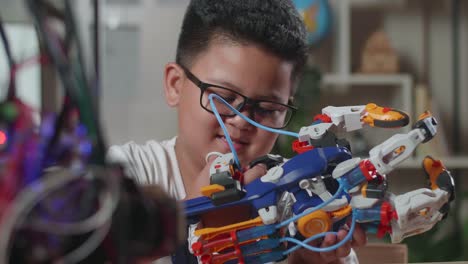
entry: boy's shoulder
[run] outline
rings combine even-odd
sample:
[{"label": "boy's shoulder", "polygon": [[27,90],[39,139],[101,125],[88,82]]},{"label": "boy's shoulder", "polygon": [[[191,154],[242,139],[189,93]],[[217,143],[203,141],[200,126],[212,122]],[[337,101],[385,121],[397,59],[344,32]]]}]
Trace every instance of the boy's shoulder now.
[{"label": "boy's shoulder", "polygon": [[180,174],[175,153],[175,145],[176,137],[171,139],[162,141],[150,140],[143,144],[138,144],[132,141],[129,142],[122,145],[114,145],[110,147],[107,153],[107,161],[111,163],[118,163],[123,166],[127,174],[131,176],[141,184],[161,184],[166,189],[170,189],[172,184],[175,184],[179,182]]},{"label": "boy's shoulder", "polygon": [[125,162],[131,157],[135,157],[135,158],[149,155],[151,156],[160,154],[162,152],[173,152],[175,145],[176,137],[170,138],[172,139],[162,141],[150,140],[143,144],[139,144],[133,141],[130,141],[124,144],[120,145],[112,145],[109,149],[107,155],[107,160],[111,162]]}]

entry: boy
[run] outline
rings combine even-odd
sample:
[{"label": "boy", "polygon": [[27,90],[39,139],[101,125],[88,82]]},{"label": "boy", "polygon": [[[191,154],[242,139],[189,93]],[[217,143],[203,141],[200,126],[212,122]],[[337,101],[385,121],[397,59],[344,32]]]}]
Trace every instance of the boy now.
[{"label": "boy", "polygon": [[[292,110],[291,105],[296,83],[306,61],[307,51],[304,26],[294,6],[287,0],[252,0],[248,1],[230,0],[192,0],[187,9],[179,38],[175,63],[167,63],[164,73],[164,88],[166,101],[169,106],[178,108],[178,136],[168,141],[158,142],[150,141],[143,145],[132,143],[112,147],[109,152],[111,159],[126,163],[128,172],[141,184],[159,184],[176,199],[185,200],[200,196],[200,188],[209,184],[209,170],[210,162],[205,161],[206,154],[215,151],[224,153],[231,152],[207,99],[209,94],[215,93],[223,97],[241,112],[258,122],[270,127],[279,128],[286,126]],[[223,116],[223,120],[232,139],[242,165],[247,164],[254,159],[270,152],[277,137],[276,134],[256,128],[237,116]],[[330,263],[348,255],[351,249],[351,242],[336,250],[326,253],[317,253],[299,249],[288,259],[290,263]],[[252,168],[246,168],[244,181],[247,183],[265,174],[266,170],[263,166],[259,165]],[[348,233],[342,229],[337,237],[332,235],[326,237],[320,246],[325,247],[336,243]],[[354,234],[354,243],[361,245],[365,243],[365,235],[359,227]],[[206,219],[203,225],[218,224],[224,219],[233,219],[223,214],[223,219]],[[157,263],[170,263],[170,258],[165,257]],[[233,216],[242,216],[242,212],[236,211]]]}]

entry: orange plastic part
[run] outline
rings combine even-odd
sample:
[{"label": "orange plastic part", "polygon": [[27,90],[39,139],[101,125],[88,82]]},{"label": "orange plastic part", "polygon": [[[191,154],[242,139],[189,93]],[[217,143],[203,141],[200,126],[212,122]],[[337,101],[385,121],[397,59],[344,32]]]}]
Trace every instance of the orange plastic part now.
[{"label": "orange plastic part", "polygon": [[199,229],[195,231],[195,235],[198,236],[203,236],[207,240],[220,234],[234,230],[239,230],[255,226],[259,226],[264,224],[263,223],[261,217],[256,217],[256,218],[238,223],[220,227],[214,227]]},{"label": "orange plastic part", "polygon": [[352,207],[349,205],[346,206],[341,208],[335,211],[331,212],[331,216],[334,218],[343,218],[350,215],[352,210]]},{"label": "orange plastic part", "polygon": [[429,179],[431,188],[433,190],[438,189],[439,187],[436,182],[438,177],[445,169],[445,168],[440,160],[436,160],[429,156],[426,156],[423,161],[423,165],[425,172]]},{"label": "orange plastic part", "polygon": [[330,230],[332,223],[330,216],[326,212],[322,210],[318,210],[299,219],[297,227],[300,233],[306,238]]},{"label": "orange plastic part", "polygon": [[211,197],[212,194],[217,192],[224,191],[225,189],[225,187],[221,185],[217,184],[213,184],[211,185],[205,186],[201,188],[201,192],[203,196]]},{"label": "orange plastic part", "polygon": [[373,103],[366,104],[366,110],[367,114],[362,118],[362,121],[373,127],[384,127],[388,128],[397,127],[403,127],[409,123],[409,116],[405,113],[401,111],[394,109],[386,107],[381,107]]}]

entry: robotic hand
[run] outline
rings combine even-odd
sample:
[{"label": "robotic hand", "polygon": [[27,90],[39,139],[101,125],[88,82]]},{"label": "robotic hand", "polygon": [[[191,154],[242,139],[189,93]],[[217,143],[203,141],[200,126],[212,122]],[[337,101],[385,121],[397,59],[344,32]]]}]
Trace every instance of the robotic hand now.
[{"label": "robotic hand", "polygon": [[369,158],[364,160],[357,158],[340,163],[333,172],[333,177],[337,179],[352,197],[350,203],[358,215],[357,220],[370,232],[376,232],[379,237],[389,232],[393,243],[400,243],[404,238],[425,232],[430,229],[447,214],[449,207],[449,202],[454,199],[454,183],[450,174],[440,161],[428,156],[423,160],[423,167],[429,180],[429,188],[422,188],[400,195],[396,196],[386,191],[387,187],[385,175],[395,169],[397,165],[409,157],[418,144],[429,141],[435,134],[437,122],[429,113],[424,113],[415,125],[413,130],[406,134],[397,134],[371,150]]},{"label": "robotic hand", "polygon": [[[336,137],[330,130],[333,125],[349,130],[360,129],[363,125],[383,127],[401,127],[408,123],[409,117],[401,111],[369,104],[365,106],[337,107],[324,108],[321,115],[317,115],[313,124],[301,129],[292,147],[299,154],[286,161],[274,156],[267,156],[259,159],[268,166],[268,173],[246,185],[242,185],[242,174],[236,166],[231,153],[218,155],[210,171],[210,185],[204,188],[203,196],[186,202],[186,214],[190,221],[197,220],[206,212],[238,205],[250,205],[253,218],[226,226],[196,229],[190,236],[191,248],[202,263],[223,263],[235,261],[254,263],[262,263],[284,259],[292,252],[301,247],[317,251],[334,250],[339,244],[326,248],[313,248],[307,243],[339,228],[352,215],[351,235],[355,223],[360,223],[368,233],[375,233],[380,237],[389,233],[393,243],[398,243],[407,237],[427,231],[447,215],[450,203],[454,198],[454,184],[449,172],[441,162],[429,157],[424,158],[423,166],[428,177],[430,186],[399,195],[388,192],[386,175],[398,167],[401,162],[410,157],[417,145],[429,141],[437,132],[437,121],[428,113],[424,113],[408,133],[395,135],[372,149],[366,159],[352,157],[347,142]],[[228,190],[236,194],[227,199],[219,199],[218,194],[226,194]],[[340,242],[346,243],[350,236]]]},{"label": "robotic hand", "polygon": [[399,195],[390,199],[396,211],[397,219],[392,220],[391,225],[391,237],[392,243],[400,243],[404,238],[422,233],[428,231],[439,221],[446,217],[450,207],[450,203],[454,198],[454,183],[449,171],[442,165],[440,161],[435,160],[430,157],[426,157],[423,162],[425,171],[430,178],[431,189],[423,188]]}]

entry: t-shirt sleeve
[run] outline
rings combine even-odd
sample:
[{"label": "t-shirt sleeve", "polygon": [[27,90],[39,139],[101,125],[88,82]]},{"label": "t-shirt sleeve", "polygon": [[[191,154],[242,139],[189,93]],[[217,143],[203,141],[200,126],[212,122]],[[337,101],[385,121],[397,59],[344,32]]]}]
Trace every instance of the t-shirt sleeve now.
[{"label": "t-shirt sleeve", "polygon": [[124,169],[126,174],[134,179],[137,183],[142,184],[154,184],[154,175],[150,175],[151,167],[158,166],[158,164],[155,164],[154,160],[149,157],[144,149],[140,146],[132,142],[122,145],[115,145],[110,147],[107,153],[106,160],[111,163],[117,163],[121,165]]}]

